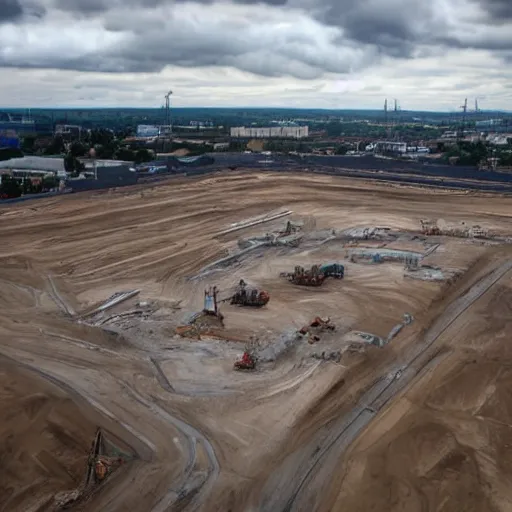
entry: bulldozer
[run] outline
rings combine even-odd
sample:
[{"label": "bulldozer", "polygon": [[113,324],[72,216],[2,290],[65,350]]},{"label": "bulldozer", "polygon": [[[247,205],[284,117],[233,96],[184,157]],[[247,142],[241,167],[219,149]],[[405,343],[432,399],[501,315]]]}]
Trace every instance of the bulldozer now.
[{"label": "bulldozer", "polygon": [[324,281],[326,276],[321,271],[319,265],[313,265],[309,271],[300,266],[296,266],[293,273],[288,273],[284,275],[288,280],[294,284],[304,286],[320,286]]},{"label": "bulldozer", "polygon": [[250,306],[257,307],[261,307],[265,305],[269,302],[270,298],[269,294],[263,290],[259,290],[255,288],[248,287],[244,280],[240,280],[240,281],[235,293],[229,300],[232,305]]}]

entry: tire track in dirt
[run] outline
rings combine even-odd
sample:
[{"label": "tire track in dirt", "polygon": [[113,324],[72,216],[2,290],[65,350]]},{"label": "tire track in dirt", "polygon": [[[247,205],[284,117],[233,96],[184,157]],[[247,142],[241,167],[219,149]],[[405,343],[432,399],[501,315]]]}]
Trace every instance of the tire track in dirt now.
[{"label": "tire track in dirt", "polygon": [[54,282],[53,278],[49,275],[47,276],[50,287],[49,295],[59,308],[60,309],[69,316],[72,317],[76,314],[74,310],[65,300],[61,295],[58,290]]},{"label": "tire track in dirt", "polygon": [[[185,436],[188,441],[189,453],[189,476],[196,458],[195,445],[197,440],[201,441],[208,457],[210,467],[206,479],[199,485],[200,489],[196,487],[187,490],[187,493],[196,492],[204,495],[212,487],[220,472],[220,466],[213,447],[209,440],[196,428],[172,415],[156,403],[148,400],[132,387],[125,384],[125,389],[133,398],[144,405],[156,415],[170,423],[180,432]],[[174,496],[175,491],[171,489],[170,491],[153,510],[163,512],[172,506],[181,496]],[[181,486],[182,490],[186,485],[186,480]]]}]

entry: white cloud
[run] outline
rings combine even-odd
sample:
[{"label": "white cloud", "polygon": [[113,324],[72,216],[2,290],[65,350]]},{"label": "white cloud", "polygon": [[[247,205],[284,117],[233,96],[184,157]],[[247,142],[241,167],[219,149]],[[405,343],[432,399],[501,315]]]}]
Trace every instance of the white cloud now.
[{"label": "white cloud", "polygon": [[508,18],[493,19],[493,13],[507,5],[501,0],[492,0],[493,11],[474,0],[433,0],[429,3],[417,0],[287,0],[267,0],[267,5],[251,2],[241,5],[230,2],[172,2],[168,0],[127,0],[123,2],[42,0],[45,9],[37,8],[37,0],[31,0],[31,9],[23,16],[13,15],[0,26],[0,63],[1,68],[0,95],[3,105],[159,106],[162,94],[171,86],[175,92],[173,100],[177,106],[288,106],[339,108],[381,108],[385,96],[400,98],[403,108],[418,109],[457,108],[465,95],[484,97],[488,108],[510,108],[511,65],[504,65],[512,54],[512,26]]}]

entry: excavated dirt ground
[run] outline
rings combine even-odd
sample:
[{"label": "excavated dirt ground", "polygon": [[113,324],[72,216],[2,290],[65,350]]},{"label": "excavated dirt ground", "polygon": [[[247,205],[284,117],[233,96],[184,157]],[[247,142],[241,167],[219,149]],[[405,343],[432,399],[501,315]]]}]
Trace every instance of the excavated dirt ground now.
[{"label": "excavated dirt ground", "polygon": [[[419,237],[420,218],[479,225],[502,236],[511,235],[512,201],[506,197],[393,187],[323,176],[230,173],[192,179],[179,179],[157,186],[86,193],[0,208],[0,307],[0,408],[7,413],[0,418],[1,481],[0,511],[57,510],[55,495],[79,487],[84,478],[87,456],[97,425],[117,438],[136,458],[121,468],[74,509],[96,511],[202,510],[206,511],[349,510],[507,511],[512,507],[510,492],[510,410],[509,380],[512,289],[511,246],[443,236]],[[241,278],[271,294],[270,304],[260,310],[221,304],[226,329],[199,340],[182,339],[174,330],[202,308],[204,288],[216,284],[225,298]],[[379,247],[423,253],[440,244],[423,262],[461,274],[449,284],[405,278],[403,262],[371,264],[347,260],[348,249]],[[303,223],[304,240],[297,248],[274,247],[256,250],[225,267],[202,273],[205,266],[237,250],[237,241],[284,228],[287,220]],[[345,266],[345,280],[327,280],[321,288],[298,288],[278,276],[298,265],[308,266],[327,261],[341,261]],[[403,234],[394,241],[347,241],[333,235],[352,228],[378,225]],[[361,427],[354,434],[344,421],[390,372],[394,374],[388,396],[356,417]],[[294,333],[316,316],[329,316],[338,328],[312,346]],[[100,317],[79,318],[115,293],[137,288],[141,294]],[[357,331],[385,338],[406,312],[415,318],[383,349],[363,344]],[[256,345],[261,361],[255,373],[233,372],[232,365],[249,341]],[[217,235],[232,224],[260,215],[291,209],[291,216],[224,235]],[[341,362],[321,361],[312,354],[341,351]],[[428,340],[432,341],[410,366],[408,357]],[[357,339],[359,350],[347,350]],[[137,314],[114,317],[130,310]]]}]

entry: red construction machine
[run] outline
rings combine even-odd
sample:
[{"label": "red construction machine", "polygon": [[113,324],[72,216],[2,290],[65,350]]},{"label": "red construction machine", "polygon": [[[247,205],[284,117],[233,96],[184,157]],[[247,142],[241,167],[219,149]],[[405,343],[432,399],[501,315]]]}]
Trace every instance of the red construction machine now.
[{"label": "red construction machine", "polygon": [[313,265],[309,271],[300,266],[296,266],[293,273],[287,273],[283,276],[288,278],[287,279],[294,284],[304,286],[321,286],[325,279],[325,275],[320,271],[320,267],[317,265]]},{"label": "red construction machine", "polygon": [[237,370],[251,370],[255,369],[256,363],[254,357],[247,351],[245,351],[242,356],[242,358],[234,362],[234,369]]}]

